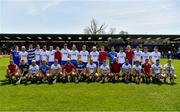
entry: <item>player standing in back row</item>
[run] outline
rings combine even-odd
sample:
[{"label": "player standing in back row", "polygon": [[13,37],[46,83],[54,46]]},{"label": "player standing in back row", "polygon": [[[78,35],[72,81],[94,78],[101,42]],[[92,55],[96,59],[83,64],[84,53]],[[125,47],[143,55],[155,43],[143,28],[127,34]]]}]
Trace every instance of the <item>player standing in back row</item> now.
[{"label": "player standing in back row", "polygon": [[112,45],[111,49],[111,53],[110,51],[108,55],[109,59],[109,65],[111,65],[112,64],[115,57],[117,57],[117,52],[115,52],[115,49]]},{"label": "player standing in back row", "polygon": [[138,61],[140,66],[141,62],[142,50],[141,52],[139,46],[137,46],[136,50],[134,52],[134,64],[135,66],[137,60]]},{"label": "player standing in back row", "polygon": [[133,52],[130,45],[128,45],[125,51],[126,55],[126,59],[130,60],[129,61],[129,64],[132,65],[133,56]]},{"label": "player standing in back row", "polygon": [[93,49],[94,50],[90,52],[90,57],[92,60],[95,65],[96,63],[97,68],[98,66],[98,64],[99,52],[98,52],[96,47],[94,45]]},{"label": "player standing in back row", "polygon": [[151,54],[151,62],[154,64],[156,64],[156,60],[159,60],[161,57],[161,53],[159,52],[157,47],[154,47],[154,50]]},{"label": "player standing in back row", "polygon": [[104,46],[101,46],[101,48],[99,52],[99,66],[101,66],[102,65],[104,61],[106,61],[107,56],[107,52],[105,50]]},{"label": "player standing in back row", "polygon": [[53,46],[50,46],[49,49],[48,53],[47,51],[48,60],[48,64],[50,67],[53,63],[54,65],[55,54],[55,50],[53,50]]},{"label": "player standing in back row", "polygon": [[70,56],[71,62],[74,66],[75,68],[77,66],[77,62],[79,55],[79,51],[77,49],[75,44],[73,44],[72,47],[72,49],[69,54]]},{"label": "player standing in back row", "polygon": [[28,51],[27,49],[28,55],[28,63],[30,66],[32,61],[35,57],[35,49],[34,49],[32,44],[30,44],[29,47]]},{"label": "player standing in back row", "polygon": [[61,49],[62,60],[61,61],[61,65],[65,65],[67,62],[67,60],[69,56],[70,51],[67,47],[67,44],[65,42],[64,46],[65,47]]},{"label": "player standing in back row", "polygon": [[80,55],[82,62],[83,65],[86,66],[88,62],[89,53],[86,49],[86,45],[83,45],[82,47],[82,51],[80,51]]},{"label": "player standing in back row", "polygon": [[36,48],[35,52],[35,56],[36,64],[39,65],[40,65],[40,56],[41,52],[40,45],[37,45]]}]

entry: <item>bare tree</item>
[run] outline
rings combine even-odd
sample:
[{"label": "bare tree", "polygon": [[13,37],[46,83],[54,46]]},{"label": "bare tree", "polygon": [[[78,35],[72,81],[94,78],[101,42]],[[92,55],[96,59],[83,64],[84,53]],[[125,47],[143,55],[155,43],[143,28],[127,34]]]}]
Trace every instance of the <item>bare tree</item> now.
[{"label": "bare tree", "polygon": [[123,30],[118,33],[120,34],[127,35],[129,33],[127,31],[123,31]]},{"label": "bare tree", "polygon": [[98,25],[97,21],[93,18],[91,21],[90,26],[88,26],[84,29],[84,33],[87,34],[96,34],[94,35],[99,34],[104,34],[105,33],[106,25],[105,24],[99,25]]},{"label": "bare tree", "polygon": [[109,34],[115,34],[116,32],[116,28],[110,28],[109,30]]}]

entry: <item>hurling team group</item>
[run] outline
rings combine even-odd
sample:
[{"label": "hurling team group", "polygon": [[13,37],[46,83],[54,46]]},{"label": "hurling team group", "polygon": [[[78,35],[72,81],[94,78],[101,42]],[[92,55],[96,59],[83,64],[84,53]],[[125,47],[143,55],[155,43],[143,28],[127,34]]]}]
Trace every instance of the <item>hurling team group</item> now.
[{"label": "hurling team group", "polygon": [[100,83],[109,82],[134,82],[138,84],[143,83],[163,83],[174,84],[174,79],[176,79],[176,75],[174,73],[174,67],[171,63],[171,59],[168,59],[166,65],[161,65],[160,62],[161,53],[159,52],[157,47],[155,47],[153,52],[148,52],[148,48],[146,46],[141,50],[138,46],[134,51],[129,45],[125,48],[121,47],[117,53],[114,47],[111,47],[111,52],[106,52],[104,46],[101,46],[100,51],[97,50],[96,46],[93,46],[91,52],[86,51],[86,45],[82,45],[82,50],[80,51],[77,50],[76,45],[72,45],[72,50],[68,49],[66,42],[61,50],[58,46],[55,50],[52,45],[47,48],[47,46],[43,46],[41,50],[40,45],[36,45],[35,49],[31,43],[28,49],[24,46],[21,47],[21,51],[17,45],[11,52],[10,59],[10,63],[7,67],[7,73],[6,78],[12,83],[18,84],[23,83],[29,84],[32,83],[45,83],[68,82],[102,82]]}]

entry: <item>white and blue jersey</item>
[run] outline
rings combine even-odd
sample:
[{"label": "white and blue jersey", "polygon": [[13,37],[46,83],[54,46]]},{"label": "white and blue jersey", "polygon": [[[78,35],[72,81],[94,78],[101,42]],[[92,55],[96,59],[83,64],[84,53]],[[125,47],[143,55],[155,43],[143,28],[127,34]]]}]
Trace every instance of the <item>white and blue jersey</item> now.
[{"label": "white and blue jersey", "polygon": [[29,49],[28,51],[27,49],[28,55],[27,59],[28,57],[28,64],[30,65],[32,61],[35,57],[35,49]]},{"label": "white and blue jersey", "polygon": [[48,62],[48,51],[43,51],[45,50],[41,51],[40,55],[40,59],[41,61],[46,60],[44,61]]},{"label": "white and blue jersey", "polygon": [[93,50],[91,53],[90,51],[90,56],[94,64],[96,64],[97,67],[98,65],[99,52],[97,51],[94,52]]},{"label": "white and blue jersey", "polygon": [[62,58],[61,65],[62,65],[66,64],[68,57],[70,53],[70,50],[68,49],[63,49],[65,48],[61,49]]},{"label": "white and blue jersey", "polygon": [[155,64],[157,59],[160,59],[161,57],[161,53],[159,52],[155,52],[155,51],[151,53],[152,63]]},{"label": "white and blue jersey", "polygon": [[71,50],[69,54],[70,54],[71,58],[71,62],[75,67],[77,65],[77,61],[79,53],[79,51],[75,50]]},{"label": "white and blue jersey", "polygon": [[133,69],[136,74],[140,74],[141,73],[141,69],[142,69],[141,65],[136,66],[138,65],[133,65]]},{"label": "white and blue jersey", "polygon": [[148,52],[142,52],[142,56],[141,54],[142,58],[142,64],[144,64],[146,59],[150,59],[149,58],[151,54]]},{"label": "white and blue jersey", "polygon": [[19,66],[20,61],[19,58],[19,51],[14,50],[12,51],[11,52],[12,58],[15,64]]},{"label": "white and blue jersey", "polygon": [[50,67],[53,63],[54,65],[55,54],[55,50],[51,50],[53,51],[49,51],[47,52],[48,60],[48,64]]},{"label": "white and blue jersey", "polygon": [[29,68],[30,72],[31,70],[32,75],[34,75],[38,72],[36,71],[39,71],[39,66],[38,65],[32,66],[34,65],[30,65]]},{"label": "white and blue jersey", "polygon": [[117,57],[117,52],[109,52],[108,56],[110,61],[110,65],[113,61],[114,57]]},{"label": "white and blue jersey", "polygon": [[80,55],[82,60],[82,63],[86,66],[88,61],[89,53],[88,51],[80,51]]},{"label": "white and blue jersey", "polygon": [[95,71],[97,66],[95,65],[97,64],[92,63],[94,64],[87,64],[87,66],[86,67],[90,75],[91,74],[95,72],[93,71]]},{"label": "white and blue jersey", "polygon": [[40,65],[40,59],[41,49],[38,50],[37,48],[35,51],[35,56],[36,64]]},{"label": "white and blue jersey", "polygon": [[19,52],[20,61],[24,60],[25,62],[26,63],[27,63],[27,59],[28,53],[26,51],[23,51]]},{"label": "white and blue jersey", "polygon": [[122,67],[122,71],[123,69],[124,73],[126,73],[126,74],[130,72],[131,68],[131,65],[130,64],[126,65],[125,62]]}]

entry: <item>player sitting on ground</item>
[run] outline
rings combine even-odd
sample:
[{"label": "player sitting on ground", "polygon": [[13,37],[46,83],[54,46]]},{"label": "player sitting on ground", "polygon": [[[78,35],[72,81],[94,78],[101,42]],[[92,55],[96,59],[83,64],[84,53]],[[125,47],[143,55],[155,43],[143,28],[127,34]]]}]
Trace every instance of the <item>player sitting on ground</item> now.
[{"label": "player sitting on ground", "polygon": [[[69,58],[67,58],[67,62],[64,66],[63,75],[64,73],[63,77],[65,82],[68,81],[69,83],[72,79],[75,79],[76,73],[74,69],[75,69],[72,63],[71,64],[71,59]],[[76,80],[72,80],[74,81]]]},{"label": "player sitting on ground", "polygon": [[160,63],[159,59],[157,59],[155,64],[152,65],[152,70],[153,78],[153,82],[157,83],[161,83],[160,79],[162,78],[162,65]]},{"label": "player sitting on ground", "polygon": [[151,64],[149,63],[149,59],[147,59],[149,58],[145,59],[145,63],[142,65],[143,71],[142,78],[143,76],[143,81],[146,81],[146,83],[150,83],[151,81],[152,74],[151,73]]},{"label": "player sitting on ground", "polygon": [[59,80],[62,75],[62,69],[60,64],[57,63],[59,63],[58,59],[55,59],[54,64],[51,65],[50,69],[50,73],[54,80],[53,83],[57,83],[55,82],[58,81],[58,78]]},{"label": "player sitting on ground", "polygon": [[107,78],[107,77],[110,73],[110,70],[109,65],[106,64],[106,60],[104,60],[102,65],[100,67],[100,73],[101,81],[99,82],[103,83],[108,81]]},{"label": "player sitting on ground", "polygon": [[78,59],[78,63],[76,67],[77,77],[78,75],[78,82],[80,80],[81,81],[85,79],[86,72],[85,71],[85,65],[83,64],[81,59]]},{"label": "player sitting on ground", "polygon": [[43,60],[41,65],[40,68],[40,76],[42,80],[43,83],[48,83],[49,82],[50,83],[51,82],[51,78],[52,78],[49,72],[49,67],[46,62],[47,61]]},{"label": "player sitting on ground", "polygon": [[131,82],[131,77],[132,79],[131,74],[131,64],[130,66],[129,61],[127,58],[126,60],[122,67],[122,77],[124,81],[128,83],[130,80]]},{"label": "player sitting on ground", "polygon": [[108,77],[109,77],[110,81],[114,82],[117,76],[118,80],[120,76],[121,78],[120,69],[121,68],[119,62],[118,64],[118,59],[115,57],[114,56],[113,62],[111,64],[111,72]]},{"label": "player sitting on ground", "polygon": [[28,79],[27,84],[29,84],[33,81],[37,80],[37,79],[39,76],[39,67],[40,66],[36,65],[36,61],[34,60],[32,60],[32,65],[29,66],[29,68]]},{"label": "player sitting on ground", "polygon": [[21,60],[20,66],[19,67],[19,71],[20,77],[18,81],[17,80],[16,84],[20,84],[21,82],[21,80],[24,76],[26,78],[28,74],[29,65],[27,63],[26,64],[24,60]]},{"label": "player sitting on ground", "polygon": [[141,74],[142,76],[141,71],[141,64],[140,66],[138,59],[136,62],[135,60],[135,65],[133,65],[133,74],[134,80],[137,84],[141,83]]},{"label": "player sitting on ground", "polygon": [[90,61],[87,65],[86,67],[87,71],[86,77],[88,82],[91,81],[95,81],[98,76],[97,71],[97,67],[95,63],[94,64],[92,59],[90,59]]},{"label": "player sitting on ground", "polygon": [[19,76],[18,69],[17,65],[12,61],[14,60],[10,60],[10,63],[7,68],[7,73],[6,77],[10,82],[11,84],[13,80],[13,76],[17,77],[16,78],[16,80]]},{"label": "player sitting on ground", "polygon": [[171,62],[171,59],[170,59],[166,62],[168,63],[164,65],[164,73],[165,71],[164,75],[165,73],[164,82],[167,83],[166,79],[169,77],[169,81],[167,82],[171,82],[169,83],[174,84],[174,79],[176,79],[176,75],[174,73],[174,67]]}]

